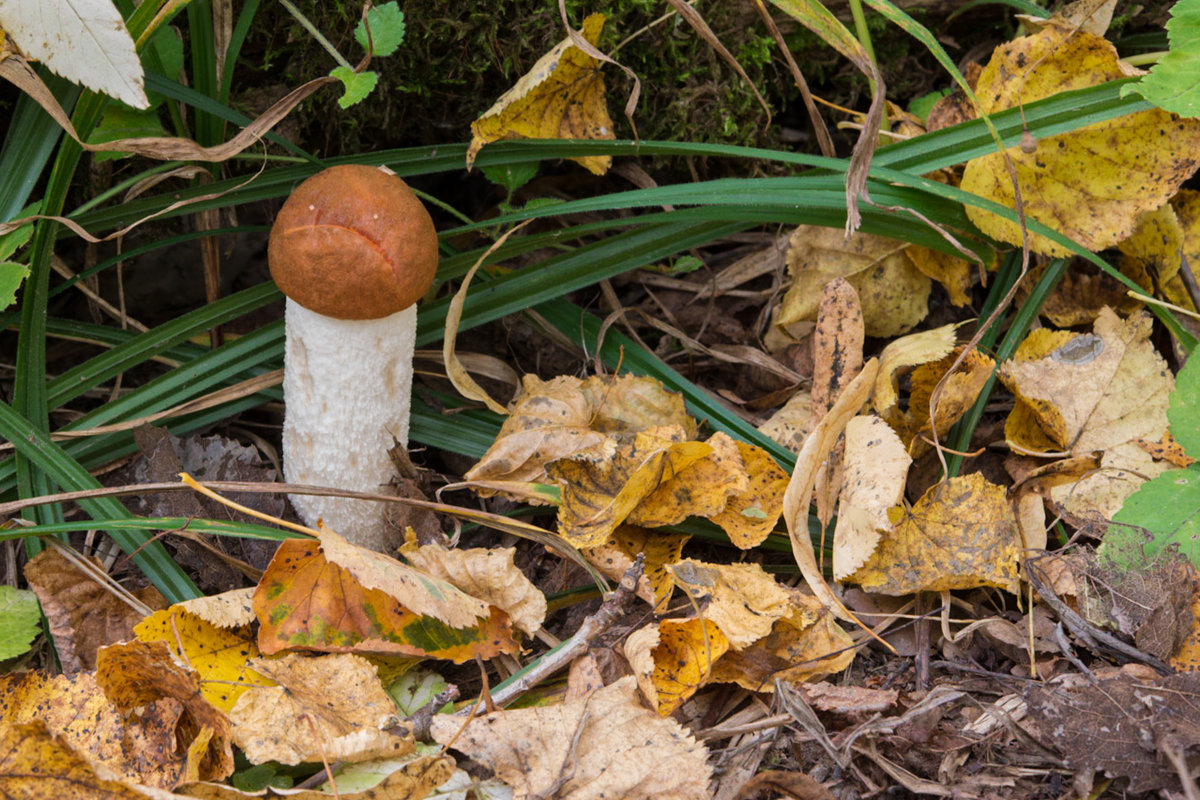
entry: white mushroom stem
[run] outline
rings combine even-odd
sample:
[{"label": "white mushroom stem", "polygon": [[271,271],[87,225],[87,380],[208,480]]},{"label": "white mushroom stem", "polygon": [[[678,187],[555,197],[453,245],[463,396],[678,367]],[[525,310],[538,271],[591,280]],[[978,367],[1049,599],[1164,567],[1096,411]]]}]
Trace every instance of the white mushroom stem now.
[{"label": "white mushroom stem", "polygon": [[[378,320],[339,320],[312,312],[289,299],[286,304],[286,337],[284,390],[286,410],[283,434],[284,471],[288,483],[310,484],[363,492],[383,492],[396,472],[388,454],[397,441],[407,447],[416,319],[416,305]],[[315,526],[318,520],[357,545],[387,552],[398,544],[398,535],[386,524],[384,503],[346,498],[291,495],[291,502],[307,525]]]}]

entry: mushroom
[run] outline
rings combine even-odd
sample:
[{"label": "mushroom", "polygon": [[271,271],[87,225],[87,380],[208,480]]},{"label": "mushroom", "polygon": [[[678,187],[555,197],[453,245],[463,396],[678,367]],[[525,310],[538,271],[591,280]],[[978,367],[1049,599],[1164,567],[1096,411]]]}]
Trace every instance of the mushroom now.
[{"label": "mushroom", "polygon": [[[287,297],[284,393],[286,408],[283,436],[284,475],[287,481],[364,492],[382,492],[395,473],[389,453],[395,442],[407,447],[417,301],[427,292],[435,276],[438,255],[436,232],[428,211],[400,178],[379,168],[347,164],[326,169],[299,184],[282,207],[270,232],[268,254],[271,275]],[[385,521],[383,503],[347,498],[292,495],[291,502],[307,525],[315,526],[319,520],[358,545],[382,551],[396,544],[397,535]]]}]

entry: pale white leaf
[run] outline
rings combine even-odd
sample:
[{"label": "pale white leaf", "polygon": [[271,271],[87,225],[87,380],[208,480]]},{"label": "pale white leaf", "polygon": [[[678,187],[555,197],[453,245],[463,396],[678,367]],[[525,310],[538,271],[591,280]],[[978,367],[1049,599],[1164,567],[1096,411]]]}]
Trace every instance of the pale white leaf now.
[{"label": "pale white leaf", "polygon": [[0,25],[27,57],[37,60],[62,77],[141,109],[150,106],[144,91],[143,70],[132,39],[111,0],[0,0]]}]

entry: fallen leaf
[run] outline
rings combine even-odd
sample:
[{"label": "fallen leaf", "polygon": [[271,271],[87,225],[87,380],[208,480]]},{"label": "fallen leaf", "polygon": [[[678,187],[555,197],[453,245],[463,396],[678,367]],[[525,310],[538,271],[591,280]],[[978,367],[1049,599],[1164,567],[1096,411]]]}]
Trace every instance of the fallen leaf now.
[{"label": "fallen leaf", "polygon": [[896,339],[885,346],[879,357],[879,367],[872,392],[872,405],[882,418],[886,420],[899,414],[897,407],[900,398],[898,385],[902,371],[924,364],[938,361],[951,353],[955,346],[956,336],[954,325],[945,325],[938,328],[907,335]]},{"label": "fallen leaf", "polygon": [[1046,495],[1061,511],[1082,517],[1094,512],[1109,519],[1145,480],[1166,471],[1167,465],[1155,462],[1134,440],[1161,438],[1167,428],[1166,408],[1175,380],[1150,341],[1151,319],[1142,311],[1123,321],[1110,310],[1103,310],[1090,333],[1041,330],[1032,332],[997,374],[1018,400],[1005,425],[1005,437],[1017,453],[1083,456],[1102,450],[1102,468],[1080,480],[1051,487]]},{"label": "fallen leaf", "polygon": [[[1005,152],[1016,168],[1025,214],[1096,252],[1115,245],[1133,232],[1139,213],[1161,207],[1195,170],[1200,150],[1200,120],[1180,119],[1157,107],[1038,141],[1033,153],[1014,146]],[[985,114],[1039,100],[1056,93],[1089,87],[1132,74],[1120,61],[1115,47],[1102,37],[1082,31],[1069,35],[1053,26],[998,47],[980,77],[976,91]],[[1014,204],[1013,186],[1001,154],[993,153],[967,162],[961,188],[1012,208]],[[986,234],[1018,246],[1022,237],[1017,223],[972,206],[965,207],[969,217]],[[1067,248],[1030,232],[1030,246],[1034,251],[1056,256],[1070,255]]]},{"label": "fallen leaf", "polygon": [[1076,682],[1072,685],[1045,686],[1032,681],[1025,690],[1030,716],[1025,720],[1041,743],[1063,754],[1065,767],[1074,770],[1099,771],[1112,778],[1127,778],[1130,794],[1161,791],[1177,793],[1182,791],[1177,773],[1164,758],[1164,750],[1174,750],[1181,760],[1200,743],[1200,674],[1169,675],[1145,684],[1121,674],[1095,683]]},{"label": "fallen leaf", "polygon": [[767,635],[744,648],[727,652],[713,665],[711,681],[733,683],[753,692],[772,692],[776,680],[792,683],[817,680],[841,672],[849,667],[855,656],[854,640],[838,625],[829,612],[817,598],[789,589],[789,612],[776,620]]},{"label": "fallen leaf", "polygon": [[859,416],[850,420],[845,431],[844,477],[840,497],[832,551],[834,580],[843,580],[863,566],[876,548],[882,535],[895,529],[887,513],[902,502],[909,467],[912,461],[900,439],[884,421],[875,416]]},{"label": "fallen leaf", "polygon": [[384,729],[396,724],[395,706],[381,685],[374,666],[361,657],[349,654],[309,657],[287,654],[275,659],[256,659],[251,665],[271,683],[247,689],[230,712],[234,740],[254,765],[272,760],[291,765],[307,762],[334,761],[355,762],[399,757],[415,750],[412,734],[401,728],[402,735]]},{"label": "fallen leaf", "polygon": [[712,664],[728,650],[729,642],[717,624],[702,617],[667,619],[634,632],[627,637],[623,647],[624,654],[634,672],[643,695],[660,716],[668,716],[710,681]]},{"label": "fallen leaf", "polygon": [[[132,638],[134,627],[144,613],[133,607],[68,559],[57,548],[48,548],[30,560],[24,567],[24,573],[47,618],[60,664],[66,673],[95,668],[97,651],[100,646]],[[157,590],[137,590],[133,595],[154,610],[167,604]],[[98,559],[89,559],[96,569],[100,570]]]},{"label": "fallen leaf", "polygon": [[[507,138],[613,139],[615,135],[605,102],[605,89],[599,61],[576,47],[569,36],[548,53],[486,112],[472,124],[472,141],[467,153],[467,167],[471,166],[479,150],[488,143]],[[594,46],[597,42],[606,18],[604,14],[591,14],[584,20],[580,35]],[[597,175],[605,175],[611,163],[611,156],[586,156],[572,159]]]},{"label": "fallen leaf", "polygon": [[54,798],[64,800],[99,798],[106,800],[144,800],[148,797],[163,800],[186,797],[160,789],[153,790],[117,780],[102,768],[97,768],[81,753],[87,747],[75,748],[49,731],[40,720],[27,723],[0,726],[0,763],[5,767],[0,772],[0,795],[9,798]]},{"label": "fallen leaf", "polygon": [[106,646],[99,650],[96,677],[97,683],[109,699],[126,715],[142,708],[137,727],[149,734],[144,738],[161,740],[161,731],[166,730],[175,742],[172,752],[183,750],[187,753],[181,780],[214,780],[224,778],[234,771],[229,720],[203,697],[200,674],[174,662],[166,643],[135,641]]},{"label": "fallen leaf", "polygon": [[[134,736],[127,727],[123,715],[101,690],[93,673],[82,672],[71,675],[46,676],[36,671],[0,675],[0,733],[34,723],[64,751],[75,751],[80,759],[120,780],[161,789],[173,788],[182,773],[184,756],[176,751],[176,731],[171,719],[164,725],[155,726],[153,720],[161,715],[161,709],[149,707],[139,720],[130,721],[142,729]],[[5,758],[4,749],[0,746],[0,786],[4,786],[5,776],[14,777],[12,762]],[[48,752],[40,752],[36,761],[40,769],[48,769],[53,760]],[[138,742],[138,747],[127,746],[127,740]],[[33,793],[31,797],[56,796]]]},{"label": "fallen leaf", "polygon": [[911,374],[911,388],[907,410],[901,414],[895,407],[884,419],[895,429],[913,457],[919,457],[931,449],[935,424],[939,443],[943,441],[953,425],[959,421],[974,404],[995,369],[995,361],[978,350],[972,350],[954,372],[946,380],[939,395],[936,410],[931,409],[933,392],[957,359],[961,350],[955,350],[940,360],[919,365]]},{"label": "fallen leaf", "polygon": [[1015,593],[1018,587],[1018,566],[1022,554],[1020,537],[1003,489],[989,482],[979,473],[949,479],[933,486],[907,511],[897,514],[894,531],[882,537],[876,549],[864,566],[845,579],[870,591],[893,595],[994,586]]},{"label": "fallen leaf", "polygon": [[249,624],[224,630],[176,605],[148,616],[133,629],[139,641],[164,643],[178,662],[190,665],[201,678],[201,690],[206,700],[220,711],[228,713],[242,693],[253,685],[271,685],[250,667],[250,661],[259,655],[254,633]]},{"label": "fallen leaf", "polygon": [[801,321],[815,319],[823,285],[839,277],[846,277],[857,292],[861,305],[865,331],[868,336],[892,337],[908,331],[926,316],[931,281],[905,255],[906,243],[858,232],[847,240],[841,230],[814,226],[801,226],[793,233],[787,259],[792,285],[781,302],[775,324],[783,328]]},{"label": "fallen leaf", "polygon": [[1196,310],[1181,274],[1184,255],[1184,231],[1176,212],[1169,203],[1155,210],[1144,212],[1138,217],[1135,229],[1129,237],[1117,245],[1122,255],[1119,261],[1121,271],[1139,285],[1148,295],[1162,299],[1191,311]]},{"label": "fallen leaf", "polygon": [[558,800],[583,800],[601,797],[626,798],[644,797],[659,800],[691,800],[708,795],[711,772],[705,748],[675,721],[657,716],[639,703],[635,680],[629,676],[572,703],[495,712],[475,719],[459,734],[463,719],[438,714],[430,726],[435,741],[451,745],[487,767],[514,789],[514,797],[554,797]]},{"label": "fallen leaf", "polygon": [[607,541],[617,526],[625,521],[637,505],[656,490],[662,481],[711,453],[712,448],[704,443],[685,441],[683,431],[675,425],[637,433],[633,442],[619,447],[612,454],[605,450],[581,454],[551,462],[546,468],[548,477],[562,488],[562,501],[558,516],[558,532],[576,548],[598,547]]},{"label": "fallen leaf", "polygon": [[686,592],[698,609],[699,615],[719,626],[732,649],[740,649],[763,637],[770,631],[776,620],[790,611],[790,598],[788,592],[758,564],[746,563],[722,564],[706,563],[691,559],[684,559],[669,568],[678,586]]},{"label": "fallen leaf", "polygon": [[490,548],[448,549],[436,544],[418,546],[411,535],[399,551],[409,563],[425,573],[444,580],[468,594],[504,611],[512,621],[513,626],[531,636],[540,629],[545,618],[547,607],[545,597],[514,564],[515,548]]},{"label": "fallen leaf", "polygon": [[522,389],[493,444],[477,464],[466,473],[466,479],[472,481],[505,481],[546,482],[546,463],[600,447],[615,449],[617,443],[632,438],[639,431],[661,426],[678,425],[685,431],[686,438],[695,438],[696,424],[687,413],[682,396],[666,390],[659,381],[646,377],[627,375],[611,377],[594,376],[584,380],[564,375],[546,382],[531,374],[522,379]]},{"label": "fallen leaf", "polygon": [[[461,663],[478,655],[488,659],[502,652],[516,653],[518,647],[512,639],[510,623],[504,613],[474,600],[465,606],[485,608],[484,617],[468,617],[472,622],[460,627],[412,611],[383,589],[365,587],[350,571],[326,559],[317,541],[290,538],[282,543],[255,592],[254,604],[260,625],[257,643],[265,655],[296,648],[325,651],[438,657]],[[465,594],[443,582],[427,576],[423,580],[441,594],[443,602]],[[395,563],[410,577],[417,571]],[[383,557],[375,564],[381,567]]]},{"label": "fallen leaf", "polygon": [[620,580],[637,555],[644,555],[643,573],[636,594],[654,607],[657,614],[663,612],[674,588],[674,578],[667,567],[679,561],[684,544],[691,538],[687,535],[656,531],[629,525],[620,525],[606,544],[585,551],[586,558],[603,574],[616,581]]}]

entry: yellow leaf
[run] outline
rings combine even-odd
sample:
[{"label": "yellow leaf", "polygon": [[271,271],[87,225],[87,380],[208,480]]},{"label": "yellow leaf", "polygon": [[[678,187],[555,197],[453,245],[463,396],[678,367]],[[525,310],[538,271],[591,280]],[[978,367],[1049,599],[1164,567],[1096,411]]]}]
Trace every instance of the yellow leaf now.
[{"label": "yellow leaf", "polygon": [[448,549],[436,543],[422,546],[417,546],[413,532],[410,528],[406,542],[400,549],[401,555],[413,566],[425,573],[445,581],[473,597],[502,610],[508,615],[514,627],[531,636],[541,628],[547,609],[545,597],[514,563],[515,548],[490,548]]},{"label": "yellow leaf", "polygon": [[547,475],[562,487],[562,501],[558,517],[558,531],[567,541],[579,548],[599,546],[608,540],[617,526],[626,520],[641,501],[650,495],[663,483],[712,452],[712,447],[705,443],[684,441],[684,431],[677,426],[666,426],[637,433],[633,442],[616,448],[615,452],[599,451],[557,460],[546,466]]},{"label": "yellow leaf", "polygon": [[892,337],[905,332],[925,318],[931,283],[929,278],[917,269],[905,253],[906,243],[858,232],[846,241],[842,231],[818,226],[801,226],[792,234],[787,260],[793,282],[780,305],[775,324],[782,328],[800,321],[815,319],[824,285],[835,278],[846,277],[857,292],[861,306],[867,336]]},{"label": "yellow leaf", "polygon": [[549,462],[604,446],[615,452],[617,441],[631,439],[637,431],[658,426],[679,425],[689,439],[695,435],[696,423],[687,413],[681,394],[665,390],[660,382],[651,378],[628,375],[613,377],[594,376],[584,380],[571,376],[560,376],[546,382],[533,375],[525,375],[522,382],[522,389],[492,446],[478,463],[466,473],[469,481],[521,481],[546,482],[545,465]]},{"label": "yellow leaf", "polygon": [[315,657],[288,654],[274,659],[257,659],[253,667],[272,679],[273,684],[247,690],[230,713],[234,740],[253,764],[272,760],[291,765],[325,759],[352,762],[400,757],[414,751],[413,734],[401,726],[396,732],[384,730],[394,723],[395,706],[381,685],[374,666],[361,657],[346,653]]},{"label": "yellow leaf", "polygon": [[745,468],[748,484],[745,490],[730,496],[724,510],[708,518],[726,532],[732,544],[741,549],[746,550],[761,544],[774,529],[783,510],[783,498],[789,479],[787,474],[766,451],[756,446],[738,441],[737,446]]},{"label": "yellow leaf", "polygon": [[914,266],[929,278],[942,284],[947,291],[951,304],[957,307],[966,306],[970,301],[969,293],[973,284],[972,266],[968,261],[933,249],[912,245],[906,250],[906,254]]},{"label": "yellow leaf", "polygon": [[202,694],[208,702],[221,711],[228,713],[242,693],[252,686],[269,686],[273,684],[251,668],[250,661],[259,655],[255,633],[249,624],[227,629],[223,629],[176,605],[148,616],[133,630],[141,642],[164,642],[176,659],[191,666],[200,676]]},{"label": "yellow leaf", "polygon": [[[1160,109],[1152,109],[1040,140],[1032,153],[1015,146],[1006,152],[1015,166],[1026,215],[1096,251],[1115,245],[1133,232],[1138,213],[1155,209],[1167,201],[1196,168],[1200,144],[1200,120],[1181,119]],[[1116,48],[1101,37],[1081,31],[1069,36],[1054,26],[999,47],[981,75],[976,91],[984,111],[990,113],[1039,100],[1055,93],[1092,86],[1132,74],[1119,62]],[[961,188],[1013,208],[1013,186],[1001,155],[997,153],[971,160],[965,167]],[[968,217],[987,234],[1015,245],[1022,241],[1018,224],[981,209],[967,206]],[[1035,251],[1056,256],[1069,255],[1069,250],[1043,237],[1030,233],[1030,245]]]},{"label": "yellow leaf", "polygon": [[584,554],[593,565],[606,576],[618,581],[639,553],[644,555],[644,570],[636,594],[653,606],[657,614],[663,612],[674,588],[674,578],[667,568],[679,561],[683,546],[691,538],[686,535],[654,531],[629,525],[622,525],[617,528],[609,542],[599,547],[587,549]]},{"label": "yellow leaf", "polygon": [[950,479],[932,486],[897,523],[894,532],[883,537],[874,553],[864,566],[846,579],[870,591],[893,595],[994,586],[1014,592],[1018,589],[1018,566],[1021,555],[1020,536],[1003,488],[989,482],[979,472]]},{"label": "yellow leaf", "polygon": [[733,649],[740,649],[765,636],[776,620],[789,612],[789,595],[760,565],[750,563],[718,564],[705,563],[692,559],[684,559],[670,568],[677,585],[688,593],[698,608],[700,616],[719,626]]},{"label": "yellow leaf", "polygon": [[669,619],[636,631],[627,638],[623,648],[645,697],[660,716],[668,716],[711,680],[712,664],[727,651],[730,644],[721,630],[714,622],[699,618],[686,619]]},{"label": "yellow leaf", "polygon": [[1133,280],[1148,294],[1190,310],[1196,310],[1180,273],[1184,254],[1184,232],[1174,208],[1169,203],[1155,210],[1139,215],[1134,233],[1117,246],[1122,255],[1119,264],[1122,272]]},{"label": "yellow leaf", "polygon": [[891,342],[884,348],[879,357],[879,367],[872,392],[872,405],[886,421],[896,412],[895,407],[899,399],[898,383],[901,370],[941,359],[951,352],[955,345],[956,337],[954,325],[946,325],[938,328],[907,335]]},{"label": "yellow leaf", "polygon": [[[510,138],[615,139],[613,126],[606,107],[604,82],[598,61],[575,46],[569,36],[548,53],[486,112],[472,124],[473,139],[467,154],[467,166],[471,166],[479,150],[488,143]],[[585,19],[580,34],[593,45],[597,42],[606,17],[601,14],[592,14]],[[595,174],[604,175],[611,164],[611,156],[588,156],[573,159]]]},{"label": "yellow leaf", "polygon": [[726,652],[712,667],[712,682],[735,683],[750,691],[771,692],[777,679],[789,683],[818,680],[846,669],[854,659],[855,651],[854,642],[816,598],[795,590],[789,590],[790,612],[776,622],[768,635],[743,650]]},{"label": "yellow leaf", "polygon": [[934,390],[958,357],[961,348],[935,362],[923,364],[913,371],[911,378],[912,387],[907,411],[902,415],[894,415],[887,419],[897,430],[914,459],[929,451],[934,422],[939,441],[943,441],[952,426],[971,408],[994,370],[995,361],[977,350],[971,351],[945,383],[938,397],[937,407],[931,418],[931,401]]},{"label": "yellow leaf", "polygon": [[706,442],[712,450],[703,457],[669,474],[664,473],[663,478],[656,488],[633,509],[627,519],[630,524],[653,528],[676,524],[691,516],[712,517],[722,512],[727,506],[730,496],[745,492],[750,486],[737,444],[728,434],[716,433]]}]

